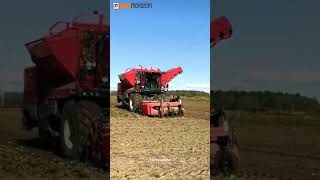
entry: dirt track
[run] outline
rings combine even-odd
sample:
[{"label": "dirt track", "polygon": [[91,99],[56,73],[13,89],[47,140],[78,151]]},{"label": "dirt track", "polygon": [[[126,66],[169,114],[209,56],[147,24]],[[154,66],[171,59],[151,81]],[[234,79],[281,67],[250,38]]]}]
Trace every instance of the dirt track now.
[{"label": "dirt track", "polygon": [[24,131],[20,123],[21,117],[20,109],[0,109],[0,179],[49,179],[77,179],[81,178],[86,179],[106,179],[107,174],[102,173],[101,171],[77,162],[69,161],[58,156],[54,153],[52,149],[47,149],[41,146],[37,137],[36,131],[30,132]]},{"label": "dirt track", "polygon": [[[198,101],[186,100],[186,118],[165,118],[161,119],[142,116],[116,107],[115,97],[112,97],[111,106],[111,179],[152,179],[156,178],[169,179],[209,179],[209,145],[210,141],[209,132],[209,101]],[[195,107],[198,111],[191,109]]]}]

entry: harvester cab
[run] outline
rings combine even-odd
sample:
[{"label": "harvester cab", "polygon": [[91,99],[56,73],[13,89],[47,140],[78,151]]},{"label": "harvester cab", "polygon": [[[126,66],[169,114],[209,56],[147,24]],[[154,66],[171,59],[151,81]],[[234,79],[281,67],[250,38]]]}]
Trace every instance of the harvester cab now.
[{"label": "harvester cab", "polygon": [[[211,155],[211,171],[213,175],[221,173],[227,174],[232,173],[236,173],[239,167],[240,156],[239,156],[237,139],[233,129],[230,124],[228,120],[224,111],[215,109],[213,101],[211,101],[210,125]],[[230,38],[232,34],[232,27],[230,21],[225,17],[220,17],[210,22],[210,28],[211,30],[210,34],[210,38],[211,48],[215,46],[219,41]],[[210,99],[214,100],[214,97]]]},{"label": "harvester cab", "polygon": [[142,94],[158,94],[162,92],[163,92],[163,87],[162,89],[160,81],[161,79],[161,73],[157,72],[139,72],[137,73],[136,82],[136,88],[140,90]]},{"label": "harvester cab", "polygon": [[135,112],[150,116],[157,116],[161,117],[166,116],[171,116],[175,115],[182,116],[184,115],[184,109],[180,97],[175,97],[175,96],[166,94],[165,91],[168,87],[168,83],[174,78],[178,75],[182,73],[182,67],[173,68],[165,72],[164,72],[159,69],[152,68],[148,69],[141,66],[137,68],[130,68],[125,71],[125,73],[119,75],[120,83],[118,83],[117,100],[122,106],[130,111]]}]

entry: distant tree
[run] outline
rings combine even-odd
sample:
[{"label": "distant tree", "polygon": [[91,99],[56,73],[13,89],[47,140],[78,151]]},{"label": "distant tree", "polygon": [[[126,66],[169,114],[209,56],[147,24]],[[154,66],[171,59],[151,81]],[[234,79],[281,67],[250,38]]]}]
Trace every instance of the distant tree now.
[{"label": "distant tree", "polygon": [[288,111],[319,111],[320,107],[319,103],[316,98],[312,98],[301,96],[299,93],[293,94],[279,92],[261,91],[253,91],[249,92],[243,91],[221,91],[219,90],[212,93],[213,95],[214,103],[218,106],[223,107],[230,110],[248,110],[252,111],[263,110]]}]

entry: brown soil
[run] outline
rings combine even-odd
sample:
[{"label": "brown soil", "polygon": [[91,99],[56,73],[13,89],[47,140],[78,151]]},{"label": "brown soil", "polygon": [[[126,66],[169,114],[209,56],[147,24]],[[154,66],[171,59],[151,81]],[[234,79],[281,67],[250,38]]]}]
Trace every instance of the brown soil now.
[{"label": "brown soil", "polygon": [[210,142],[209,131],[209,99],[184,99],[186,112],[186,118],[179,117],[171,118],[146,117],[135,113],[131,113],[124,109],[116,107],[116,99],[112,96],[111,103],[111,179],[154,179],[158,178],[167,179],[209,179],[209,147]]},{"label": "brown soil", "polygon": [[67,160],[55,154],[52,149],[43,147],[40,143],[38,138],[36,129],[31,132],[22,129],[21,120],[21,109],[7,109],[0,109],[0,179],[106,179],[107,175],[99,170],[88,165],[77,162]]},{"label": "brown soil", "polygon": [[[316,180],[320,179],[320,146],[319,142],[320,132],[320,116],[315,114],[288,114],[266,113],[259,112],[255,113],[237,112],[229,112],[229,116],[236,127],[238,134],[240,145],[241,167],[239,175],[232,178],[236,180],[249,179],[265,179],[302,180],[306,179],[311,180]],[[231,179],[229,178],[217,177],[216,179]]]}]

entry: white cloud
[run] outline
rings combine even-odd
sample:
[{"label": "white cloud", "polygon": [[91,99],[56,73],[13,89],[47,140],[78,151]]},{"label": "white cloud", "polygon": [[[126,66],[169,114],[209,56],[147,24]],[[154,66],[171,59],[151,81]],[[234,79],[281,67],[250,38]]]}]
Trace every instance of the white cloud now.
[{"label": "white cloud", "polygon": [[208,82],[199,83],[187,82],[177,82],[169,84],[169,90],[192,90],[201,91],[210,92],[210,83]]}]

